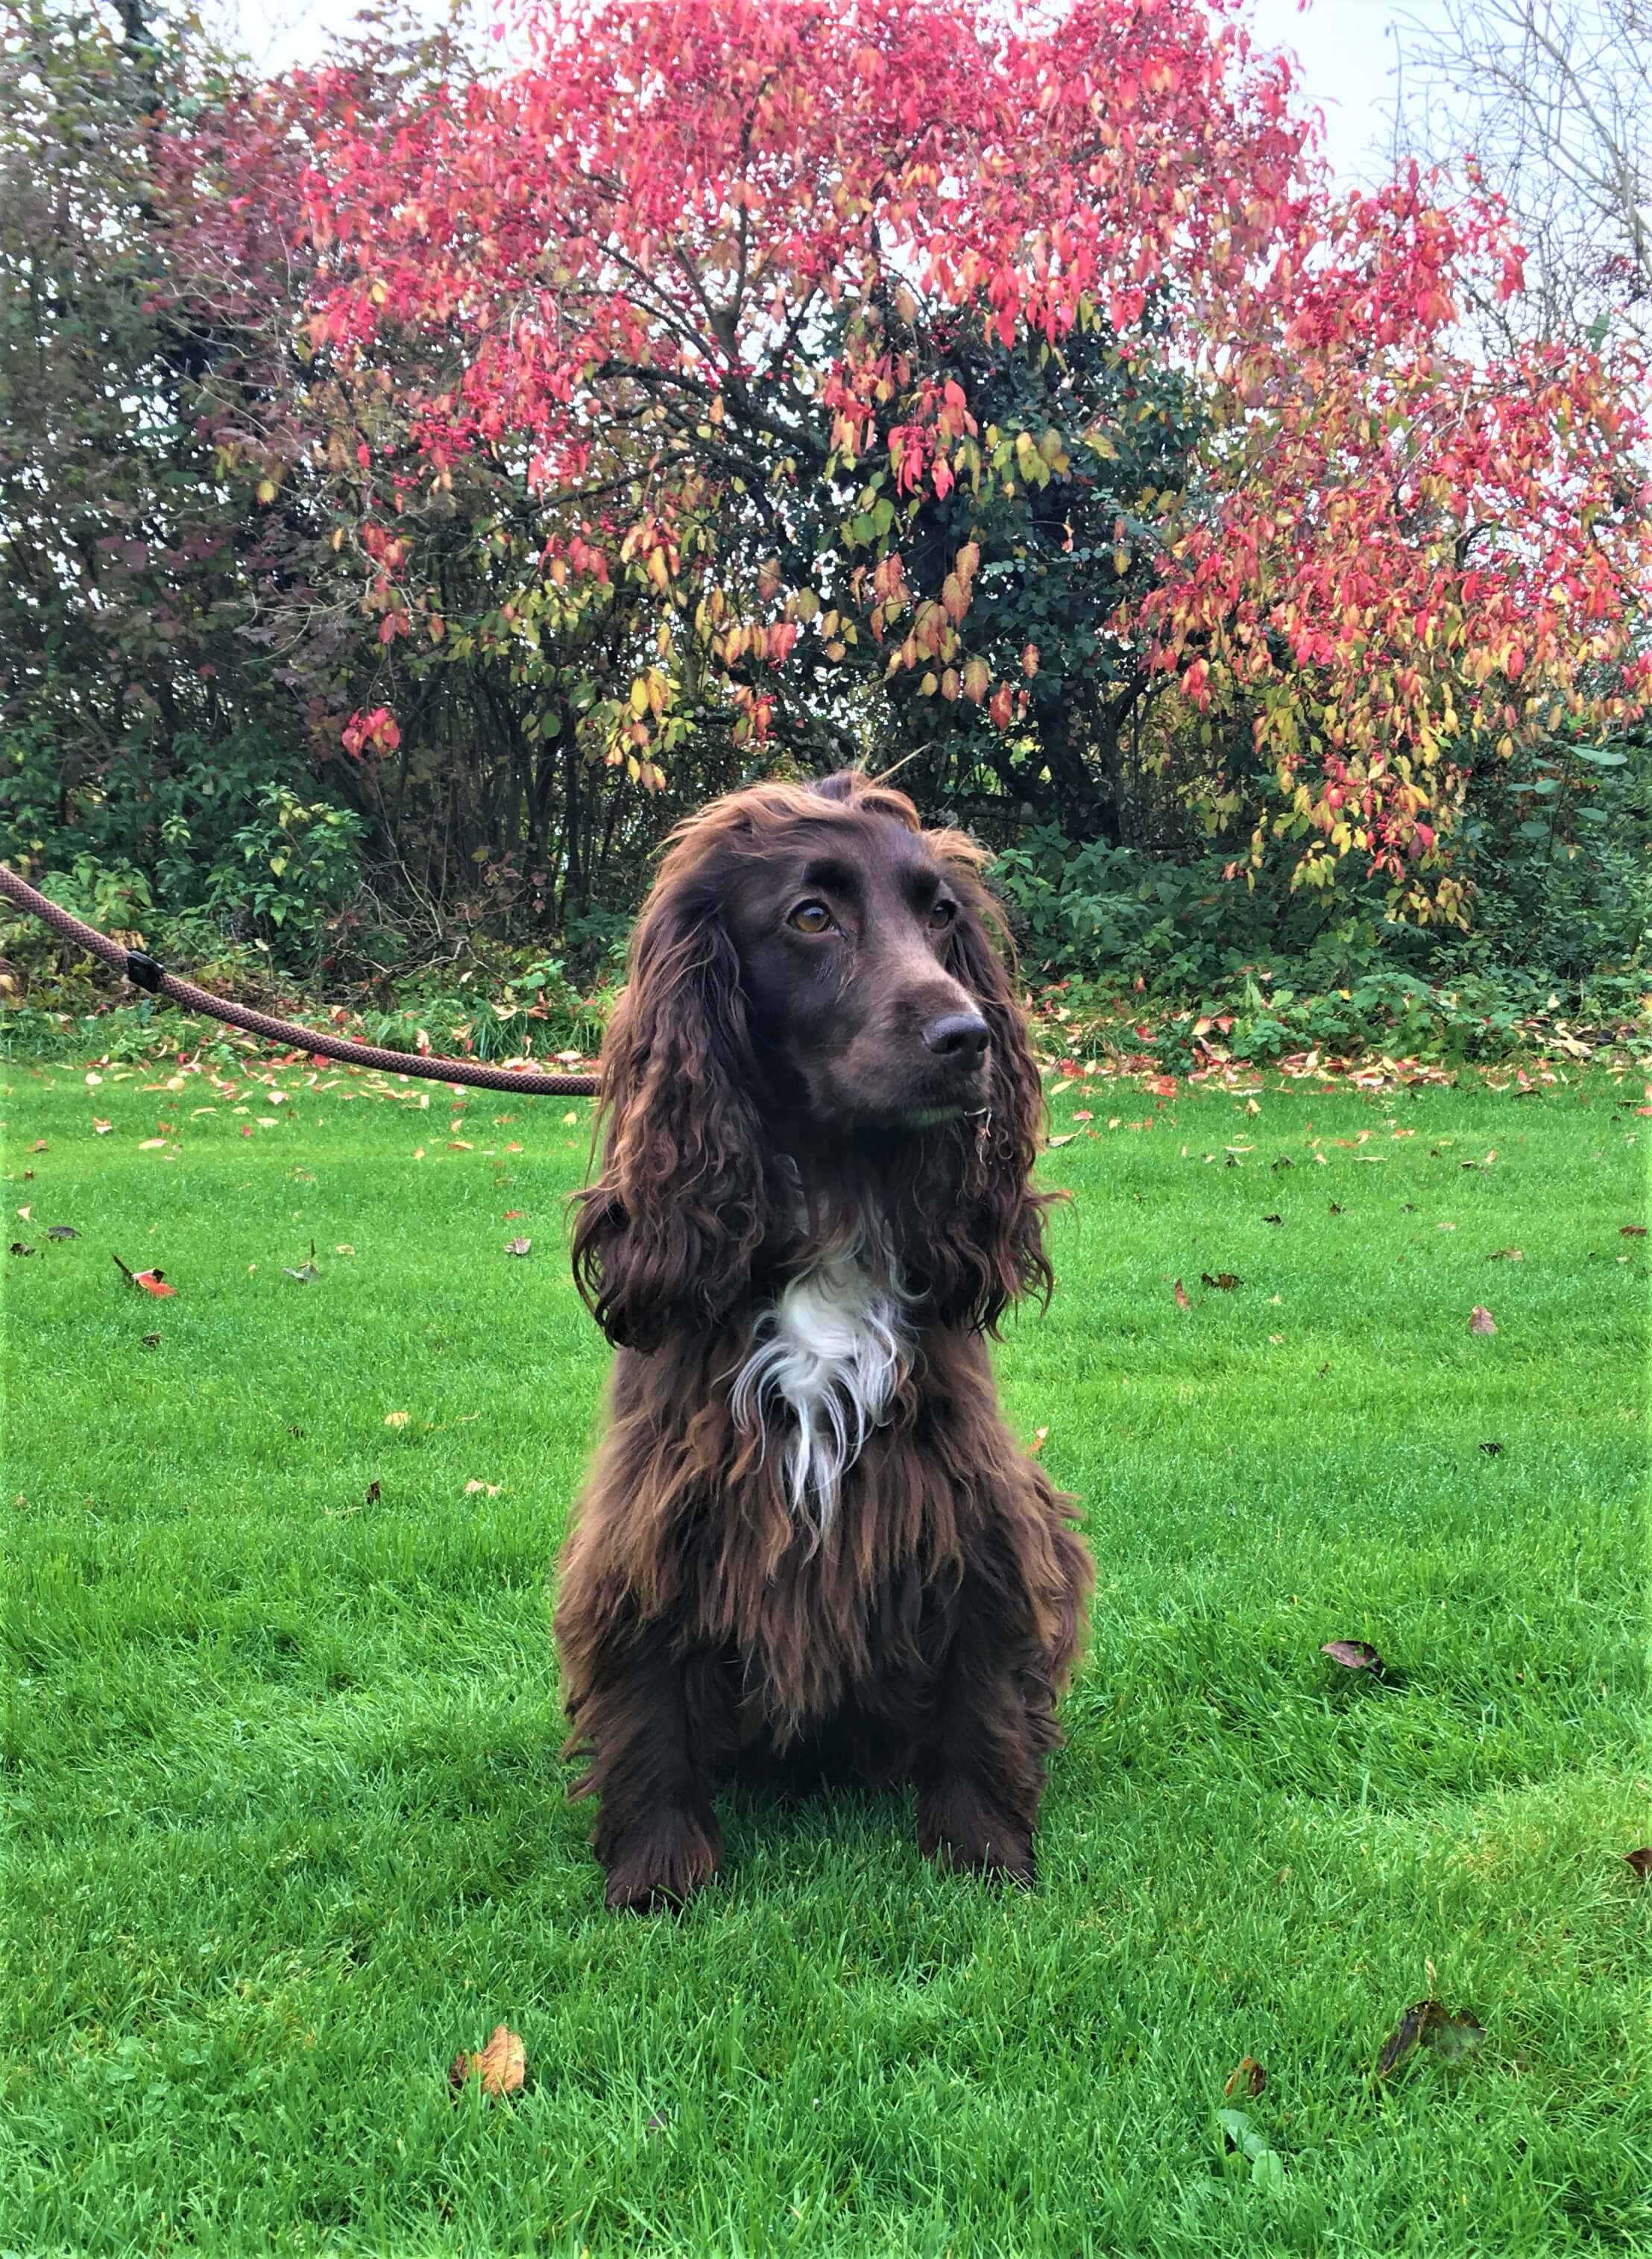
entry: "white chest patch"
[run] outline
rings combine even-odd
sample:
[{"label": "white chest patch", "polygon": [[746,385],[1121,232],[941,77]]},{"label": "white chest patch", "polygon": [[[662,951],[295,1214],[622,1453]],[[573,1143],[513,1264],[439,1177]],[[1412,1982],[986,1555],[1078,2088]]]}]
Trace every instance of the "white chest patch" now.
[{"label": "white chest patch", "polygon": [[822,1529],[835,1510],[842,1478],[858,1457],[870,1431],[883,1421],[901,1379],[903,1358],[902,1312],[898,1296],[875,1283],[852,1253],[821,1264],[794,1280],[759,1320],[752,1349],[736,1376],[730,1400],[736,1421],[757,1426],[766,1445],[772,1427],[784,1424],[786,1483],[793,1513],[801,1515],[812,1507]]}]

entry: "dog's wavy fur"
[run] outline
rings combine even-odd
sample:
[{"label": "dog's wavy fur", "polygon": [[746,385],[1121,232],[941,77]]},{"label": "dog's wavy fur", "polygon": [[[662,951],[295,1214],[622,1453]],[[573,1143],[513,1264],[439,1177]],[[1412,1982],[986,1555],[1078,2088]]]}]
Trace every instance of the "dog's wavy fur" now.
[{"label": "dog's wavy fur", "polygon": [[[1043,1106],[1008,957],[972,843],[955,832],[924,834],[962,908],[946,938],[945,971],[968,991],[990,1028],[990,1117],[829,1140],[801,1174],[770,1120],[725,901],[734,875],[801,821],[880,816],[922,832],[908,798],[854,772],[816,788],[765,783],[717,801],[676,832],[633,937],[627,983],[603,1047],[605,1143],[601,1176],[579,1199],[573,1259],[581,1293],[619,1350],[606,1431],[561,1564],[556,1627],[573,1740],[590,1762],[574,1792],[600,1799],[593,1840],[616,1907],[682,1899],[712,1876],[722,1853],[712,1799],[731,1778],[795,1767],[917,1786],[921,1846],[946,1863],[1028,1878],[1056,1701],[1075,1660],[1092,1572],[1065,1500],[1015,1445],[1000,1420],[985,1341],[1013,1300],[1052,1286],[1032,1171]],[[880,1413],[834,1478],[829,1513],[807,1510],[752,1384],[778,1297],[805,1272],[849,1258],[868,1265],[901,1320],[899,1365]]]}]

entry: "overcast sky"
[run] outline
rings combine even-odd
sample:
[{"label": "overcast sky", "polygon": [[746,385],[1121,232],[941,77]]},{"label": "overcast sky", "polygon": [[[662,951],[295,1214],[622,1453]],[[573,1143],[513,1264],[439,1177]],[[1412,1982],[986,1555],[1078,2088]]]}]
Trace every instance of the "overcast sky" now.
[{"label": "overcast sky", "polygon": [[[1441,0],[1313,0],[1305,11],[1293,0],[1255,0],[1256,27],[1264,44],[1293,49],[1300,59],[1306,97],[1325,113],[1327,152],[1338,173],[1349,179],[1371,180],[1383,170],[1398,61],[1406,27],[1438,21]],[[274,69],[317,58],[330,34],[348,25],[357,0],[275,0],[263,7],[255,0],[224,0],[213,12],[220,20],[239,25],[241,45],[265,68]],[[433,21],[443,12],[438,0],[429,8]]]}]

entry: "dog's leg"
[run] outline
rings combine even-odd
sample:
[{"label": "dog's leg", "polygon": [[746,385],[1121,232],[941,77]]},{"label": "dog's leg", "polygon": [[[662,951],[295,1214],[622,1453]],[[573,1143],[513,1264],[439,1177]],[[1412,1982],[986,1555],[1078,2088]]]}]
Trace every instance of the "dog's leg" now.
[{"label": "dog's leg", "polygon": [[965,1583],[959,1621],[913,1771],[919,1793],[918,1831],[921,1850],[943,1866],[1031,1884],[1037,1878],[1033,1840],[1049,1752],[1058,1740],[1050,1678],[1024,1640],[1006,1630],[1000,1608],[979,1586]]},{"label": "dog's leg", "polygon": [[683,1902],[715,1876],[723,1849],[705,1774],[697,1758],[688,1671],[669,1651],[662,1628],[635,1626],[626,1637],[585,1657],[586,1672],[574,1707],[578,1740],[591,1751],[591,1769],[573,1793],[597,1797],[600,1809],[591,1840],[607,1875],[606,1902],[611,1909],[639,1911]]}]

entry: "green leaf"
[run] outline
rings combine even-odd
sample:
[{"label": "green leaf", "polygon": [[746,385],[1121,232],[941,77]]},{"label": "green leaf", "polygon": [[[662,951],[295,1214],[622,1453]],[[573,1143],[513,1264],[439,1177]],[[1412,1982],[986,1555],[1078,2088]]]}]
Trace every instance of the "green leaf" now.
[{"label": "green leaf", "polygon": [[1598,766],[1613,767],[1627,765],[1628,756],[1613,749],[1580,746],[1572,748],[1578,757]]},{"label": "green leaf", "polygon": [[1251,2159],[1251,2176],[1253,2184],[1271,2196],[1283,2195],[1286,2187],[1286,2173],[1283,2160],[1276,2151],[1264,2149]]}]

